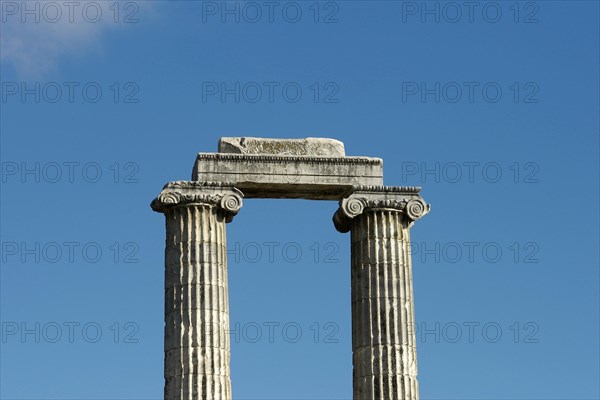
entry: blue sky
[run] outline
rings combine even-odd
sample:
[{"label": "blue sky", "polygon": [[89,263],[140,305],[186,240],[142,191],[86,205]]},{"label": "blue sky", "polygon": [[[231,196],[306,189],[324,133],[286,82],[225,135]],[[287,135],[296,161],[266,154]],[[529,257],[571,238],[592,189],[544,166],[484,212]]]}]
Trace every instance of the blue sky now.
[{"label": "blue sky", "polygon": [[[383,157],[385,184],[419,186],[433,210],[412,229],[420,392],[423,399],[599,399],[599,283],[598,260],[599,5],[593,1],[480,2],[466,6],[463,2],[341,1],[335,2],[195,2],[191,1],[81,2],[71,11],[63,2],[2,2],[0,115],[2,172],[1,211],[2,224],[0,397],[4,399],[160,399],[163,387],[163,217],[150,211],[149,203],[167,181],[189,179],[196,152],[214,152],[220,136],[331,137],[344,141],[347,154]],[[294,200],[248,200],[228,229],[233,394],[237,399],[348,399],[352,397],[349,265],[349,235],[337,234],[331,221],[337,203]]]}]

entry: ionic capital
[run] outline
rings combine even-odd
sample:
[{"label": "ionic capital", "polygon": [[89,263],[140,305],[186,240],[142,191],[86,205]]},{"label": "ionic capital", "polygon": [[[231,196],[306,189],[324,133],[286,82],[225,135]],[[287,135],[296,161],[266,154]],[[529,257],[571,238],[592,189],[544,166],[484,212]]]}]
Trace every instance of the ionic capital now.
[{"label": "ionic capital", "polygon": [[151,207],[154,211],[162,213],[169,209],[182,206],[194,204],[203,204],[218,207],[225,211],[227,216],[226,222],[230,222],[241,208],[243,204],[242,200],[243,194],[240,190],[236,189],[232,184],[219,182],[179,181],[167,183],[159,195],[151,203]]},{"label": "ionic capital", "polygon": [[411,224],[429,212],[431,206],[425,202],[419,194],[421,188],[417,187],[393,186],[354,186],[349,195],[340,200],[340,206],[333,217],[334,224],[337,230],[343,233],[348,232],[351,228],[352,220],[366,211],[379,209],[396,210],[405,214]]}]

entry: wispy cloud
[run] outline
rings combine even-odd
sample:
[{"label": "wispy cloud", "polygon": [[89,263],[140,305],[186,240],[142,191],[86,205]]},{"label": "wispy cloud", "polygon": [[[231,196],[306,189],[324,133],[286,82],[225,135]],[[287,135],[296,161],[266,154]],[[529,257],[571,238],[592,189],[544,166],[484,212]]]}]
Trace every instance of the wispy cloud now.
[{"label": "wispy cloud", "polygon": [[3,64],[12,66],[20,79],[36,79],[44,76],[59,67],[62,61],[84,54],[97,52],[101,48],[100,43],[105,32],[134,23],[139,19],[139,3],[129,1],[125,2],[83,1],[64,2],[43,0],[44,1],[0,1],[1,13],[0,47],[0,60]]}]

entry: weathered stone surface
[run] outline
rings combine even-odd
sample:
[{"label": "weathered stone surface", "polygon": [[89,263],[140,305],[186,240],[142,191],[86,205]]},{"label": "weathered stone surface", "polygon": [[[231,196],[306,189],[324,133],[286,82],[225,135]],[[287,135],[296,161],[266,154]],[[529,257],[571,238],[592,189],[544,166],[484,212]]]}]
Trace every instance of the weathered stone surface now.
[{"label": "weathered stone surface", "polygon": [[283,139],[260,138],[248,137],[222,137],[219,142],[219,153],[278,155],[315,156],[345,157],[344,144],[338,140],[326,138]]},{"label": "weathered stone surface", "polygon": [[352,316],[353,382],[353,399],[404,400],[418,400],[417,364],[416,351],[415,324],[409,230],[414,222],[429,212],[430,206],[419,196],[420,188],[414,187],[353,187],[353,192],[340,201],[340,206],[333,218],[336,228],[341,232],[351,231],[351,282]]},{"label": "weathered stone surface", "polygon": [[184,182],[170,182],[152,203],[152,208],[165,214],[166,225],[165,276],[165,300],[164,375],[165,379],[164,400],[183,400],[202,399],[231,400],[229,316],[226,237],[225,224],[241,207],[241,192],[235,188],[216,183]]},{"label": "weathered stone surface", "polygon": [[225,226],[242,207],[242,197],[296,198],[338,200],[340,205],[333,218],[335,226],[340,232],[351,232],[351,253],[353,384],[354,400],[418,400],[417,364],[409,229],[414,222],[429,212],[429,206],[419,195],[420,188],[383,186],[382,160],[378,158],[345,157],[342,143],[329,139],[282,140],[247,138],[223,138],[219,145],[219,153],[199,153],[191,181],[179,181],[168,183],[151,205],[154,210],[165,214],[167,231],[165,263],[165,399],[231,399],[229,320]]},{"label": "weathered stone surface", "polygon": [[241,208],[243,204],[243,193],[230,184],[219,182],[176,181],[167,183],[159,195],[151,203],[151,208],[157,212],[165,212],[172,208],[188,204],[197,203],[204,203],[218,206],[225,212],[226,218],[226,222],[230,222]]},{"label": "weathered stone surface", "polygon": [[228,182],[242,191],[247,198],[293,198],[337,200],[344,196],[354,185],[383,185],[383,164],[381,159],[365,157],[321,157],[260,155],[209,153],[198,153],[192,176],[192,181],[211,181]]},{"label": "weathered stone surface", "polygon": [[[409,229],[412,219],[406,215],[410,203],[419,200],[412,198],[405,205],[390,204],[389,196],[384,196],[379,200],[370,197],[365,208],[351,219],[351,287],[352,309],[353,385],[353,399],[404,400],[418,400],[416,344]],[[403,198],[399,203],[405,203]]]},{"label": "weathered stone surface", "polygon": [[424,202],[419,193],[420,187],[396,186],[355,186],[349,194],[339,202],[340,206],[333,218],[334,224],[337,230],[343,233],[350,231],[354,218],[360,215],[367,209],[393,209],[402,212],[406,217],[410,226],[416,220],[428,213],[430,209],[430,205]]}]

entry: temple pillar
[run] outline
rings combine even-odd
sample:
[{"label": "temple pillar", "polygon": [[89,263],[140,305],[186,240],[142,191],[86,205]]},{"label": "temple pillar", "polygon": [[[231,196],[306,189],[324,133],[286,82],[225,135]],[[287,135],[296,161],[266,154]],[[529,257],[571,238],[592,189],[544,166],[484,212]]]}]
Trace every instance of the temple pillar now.
[{"label": "temple pillar", "polygon": [[225,184],[198,182],[172,182],[167,185],[151,205],[154,210],[165,214],[166,226],[165,272],[165,330],[164,349],[165,353],[164,374],[165,379],[164,398],[169,400],[210,399],[222,400],[231,399],[229,319],[226,237],[225,223],[230,222],[242,205],[242,192]]},{"label": "temple pillar", "polygon": [[413,288],[409,230],[414,221],[428,212],[429,207],[418,194],[419,188],[378,186],[380,187],[358,187],[347,197],[340,201],[340,207],[334,217],[335,227],[342,232],[351,231],[351,282],[352,316],[353,379],[353,396],[355,400],[373,399],[418,400],[417,364]]}]

